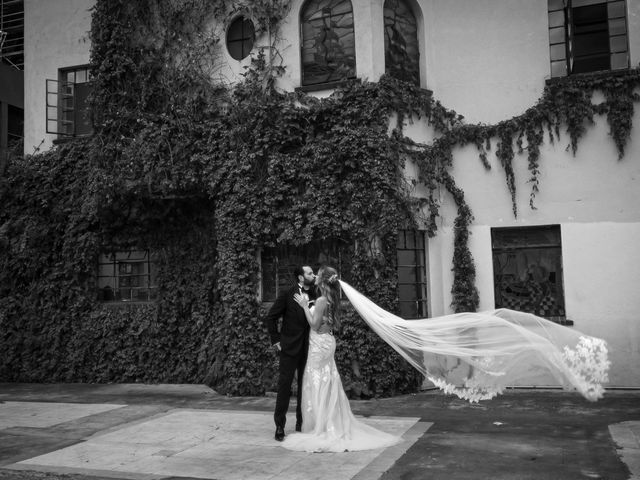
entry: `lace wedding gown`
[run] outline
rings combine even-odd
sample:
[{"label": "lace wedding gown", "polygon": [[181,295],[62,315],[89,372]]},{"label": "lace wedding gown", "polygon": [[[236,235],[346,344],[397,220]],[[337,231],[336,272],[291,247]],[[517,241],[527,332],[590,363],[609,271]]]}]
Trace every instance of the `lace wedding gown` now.
[{"label": "lace wedding gown", "polygon": [[[501,393],[507,386],[529,382],[543,375],[552,377],[563,388],[580,392],[587,400],[594,401],[602,397],[610,366],[606,341],[527,313],[504,309],[482,312],[469,312],[416,320],[405,320],[386,311],[341,280],[342,289],[349,301],[369,327],[436,386],[442,390],[472,402],[490,399]],[[347,450],[361,450],[386,447],[398,443],[401,439],[375,429],[357,420],[352,414],[334,361],[335,339],[331,334],[319,334],[312,330],[302,389],[303,432],[287,436],[282,445],[292,450],[341,452]]]},{"label": "lace wedding gown", "polygon": [[319,333],[311,329],[309,337],[309,346],[308,357],[303,377],[302,394],[302,409],[303,417],[302,432],[289,434],[282,443],[283,447],[291,450],[313,452],[339,452],[365,450],[383,448],[399,443],[402,439],[372,427],[355,418],[351,410],[348,399],[344,391],[334,358],[336,344],[334,336],[330,333]]}]

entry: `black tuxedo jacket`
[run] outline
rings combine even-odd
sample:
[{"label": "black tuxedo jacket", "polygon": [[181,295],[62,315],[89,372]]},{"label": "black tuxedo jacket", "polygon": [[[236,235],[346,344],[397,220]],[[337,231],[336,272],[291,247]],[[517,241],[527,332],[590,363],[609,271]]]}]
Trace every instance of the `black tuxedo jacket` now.
[{"label": "black tuxedo jacket", "polygon": [[[264,320],[266,324],[271,340],[272,344],[279,342],[283,352],[292,356],[296,356],[308,348],[308,337],[310,328],[303,309],[294,299],[294,295],[300,292],[300,287],[296,284],[290,288],[281,292],[272,306]],[[315,300],[314,287],[311,286],[308,293],[310,300]],[[278,328],[278,320],[282,317],[282,326],[280,330]]]}]

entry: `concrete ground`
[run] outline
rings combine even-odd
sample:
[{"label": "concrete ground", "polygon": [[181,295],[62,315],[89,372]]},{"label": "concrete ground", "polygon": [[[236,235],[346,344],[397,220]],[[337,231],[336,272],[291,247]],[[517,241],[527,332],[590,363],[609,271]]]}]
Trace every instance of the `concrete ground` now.
[{"label": "concrete ground", "polygon": [[361,452],[312,454],[285,450],[273,438],[272,413],[275,401],[273,397],[227,397],[201,385],[0,384],[0,479],[26,480],[187,479],[201,478],[223,480],[250,479],[414,480],[503,479],[570,480],[575,479],[640,480],[640,391],[607,391],[603,400],[591,404],[578,395],[557,390],[510,390],[494,400],[472,404],[435,391],[384,399],[351,402],[354,413],[376,428],[404,436],[401,444],[385,449]]}]

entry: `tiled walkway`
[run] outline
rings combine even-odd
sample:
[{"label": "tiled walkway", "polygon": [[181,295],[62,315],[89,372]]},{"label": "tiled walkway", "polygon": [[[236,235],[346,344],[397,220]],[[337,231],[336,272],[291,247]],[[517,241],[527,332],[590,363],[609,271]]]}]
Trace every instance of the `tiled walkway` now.
[{"label": "tiled walkway", "polygon": [[[375,479],[390,467],[431,425],[416,418],[398,417],[375,417],[361,418],[364,422],[389,433],[404,436],[405,442],[391,448],[358,452],[316,454],[289,451],[279,446],[272,438],[272,414],[264,412],[175,409],[170,412],[97,434],[83,442],[11,465],[4,468],[104,475],[117,473],[118,478],[142,479],[175,476],[231,480],[250,479],[261,480],[274,479],[283,480],[327,478],[327,465],[330,465],[330,477],[335,480],[359,478]],[[62,422],[124,406],[120,405],[84,405],[8,402],[0,405],[0,429],[16,425],[31,427],[51,426],[55,421]]]},{"label": "tiled walkway", "polygon": [[0,404],[0,429],[4,429],[16,427],[44,428],[88,416],[124,407],[123,405],[105,404],[52,403],[44,402],[16,402],[8,401]]},{"label": "tiled walkway", "polygon": [[616,480],[640,480],[640,391],[609,391],[599,402],[587,402],[575,393],[553,390],[512,390],[490,401],[474,404],[434,391],[380,399],[350,401],[354,413],[366,423],[393,434],[402,435],[404,441],[393,447],[372,451],[315,454],[288,451],[273,439],[273,419],[274,397],[231,397],[219,394],[204,385],[80,384],[4,384],[0,384],[0,479],[5,480],[58,480],[66,474],[78,474],[78,479],[167,480],[203,478],[221,480],[253,479],[410,480],[463,480],[491,478],[497,480],[579,480],[585,478]]},{"label": "tiled walkway", "polygon": [[628,421],[615,424],[609,426],[609,430],[614,441],[618,447],[618,453],[623,461],[629,469],[631,474],[630,480],[640,480],[640,421]]}]

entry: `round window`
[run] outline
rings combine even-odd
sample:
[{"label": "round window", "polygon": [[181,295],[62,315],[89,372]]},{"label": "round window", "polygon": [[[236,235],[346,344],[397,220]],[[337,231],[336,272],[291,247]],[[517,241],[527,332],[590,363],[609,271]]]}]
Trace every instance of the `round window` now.
[{"label": "round window", "polygon": [[254,35],[255,33],[254,26],[251,20],[241,16],[237,18],[232,22],[227,31],[226,42],[228,51],[232,58],[237,60],[241,60],[248,56],[254,44]]}]

